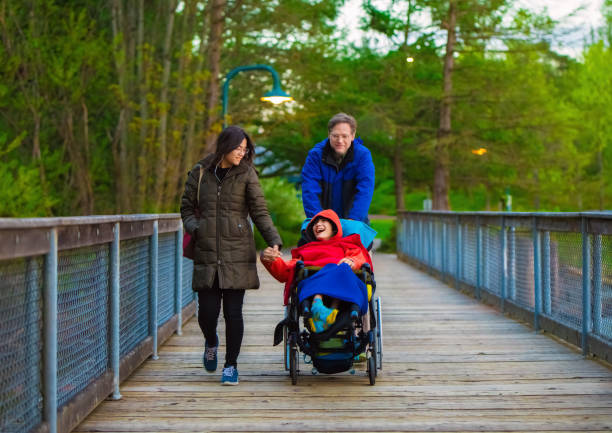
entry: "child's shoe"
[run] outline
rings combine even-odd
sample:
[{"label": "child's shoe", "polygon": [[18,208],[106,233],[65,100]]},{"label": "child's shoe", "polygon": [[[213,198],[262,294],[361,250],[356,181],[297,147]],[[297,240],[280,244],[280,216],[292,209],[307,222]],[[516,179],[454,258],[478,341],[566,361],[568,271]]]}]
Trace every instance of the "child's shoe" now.
[{"label": "child's shoe", "polygon": [[327,324],[326,328],[327,327],[335,322],[338,311],[337,309],[330,309],[324,305],[321,299],[316,299],[312,305],[312,313],[316,323],[317,319]]},{"label": "child's shoe", "polygon": [[326,328],[324,322],[323,322],[318,319],[310,318],[308,319],[312,332],[318,333],[323,332]]},{"label": "child's shoe", "polygon": [[222,385],[238,385],[239,383],[238,375],[238,371],[236,367],[234,366],[224,367],[222,374],[221,381]]}]

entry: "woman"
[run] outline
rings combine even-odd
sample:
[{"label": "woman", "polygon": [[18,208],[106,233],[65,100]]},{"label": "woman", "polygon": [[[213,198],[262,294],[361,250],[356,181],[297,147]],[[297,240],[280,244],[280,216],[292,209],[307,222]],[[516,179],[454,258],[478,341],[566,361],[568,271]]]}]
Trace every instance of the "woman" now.
[{"label": "woman", "polygon": [[221,379],[222,384],[238,385],[237,359],[239,354],[244,330],[242,314],[243,299],[246,289],[257,289],[259,285],[256,267],[256,251],[251,225],[246,217],[250,217],[267,243],[276,251],[280,248],[281,239],[269,215],[266,204],[253,163],[254,148],[251,140],[244,130],[236,126],[230,126],[222,131],[217,139],[216,152],[202,159],[189,173],[181,203],[181,214],[185,230],[195,238],[194,270],[192,288],[198,295],[198,321],[205,339],[204,366],[209,373],[217,369],[217,350],[219,341],[216,329],[222,301],[226,330],[226,352],[225,363]]}]

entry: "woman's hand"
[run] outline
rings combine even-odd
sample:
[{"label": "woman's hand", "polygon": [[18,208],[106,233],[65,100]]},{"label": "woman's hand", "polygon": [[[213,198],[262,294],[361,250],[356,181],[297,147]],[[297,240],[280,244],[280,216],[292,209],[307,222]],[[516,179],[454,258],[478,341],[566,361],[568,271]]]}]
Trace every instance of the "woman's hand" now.
[{"label": "woman's hand", "polygon": [[269,262],[273,261],[277,258],[281,257],[282,253],[279,249],[278,245],[274,245],[274,247],[268,247],[263,250],[260,257],[262,262]]},{"label": "woman's hand", "polygon": [[356,264],[351,258],[345,257],[346,258],[342,258],[338,263],[338,265],[344,263],[348,264],[351,268],[351,269],[355,270],[357,269],[357,265]]}]

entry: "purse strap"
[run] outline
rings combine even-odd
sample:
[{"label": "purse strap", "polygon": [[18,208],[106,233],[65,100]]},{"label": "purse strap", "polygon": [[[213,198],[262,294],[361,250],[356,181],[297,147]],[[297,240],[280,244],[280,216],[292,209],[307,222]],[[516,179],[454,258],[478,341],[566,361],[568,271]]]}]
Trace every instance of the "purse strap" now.
[{"label": "purse strap", "polygon": [[199,176],[197,192],[196,199],[196,207],[200,206],[199,205],[199,198],[201,181],[203,176],[203,168],[200,164],[199,166]]}]

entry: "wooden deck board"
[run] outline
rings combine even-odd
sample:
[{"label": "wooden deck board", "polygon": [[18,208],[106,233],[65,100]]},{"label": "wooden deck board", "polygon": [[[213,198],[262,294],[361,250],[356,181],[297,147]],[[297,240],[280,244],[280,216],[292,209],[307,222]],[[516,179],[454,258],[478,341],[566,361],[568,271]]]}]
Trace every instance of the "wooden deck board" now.
[{"label": "wooden deck board", "polygon": [[[309,367],[302,363],[298,386],[292,386],[282,363],[282,347],[271,347],[273,326],[282,318],[281,285],[260,270],[262,289],[248,293],[245,302],[245,335],[239,360],[240,386],[221,387],[220,372],[209,374],[201,366],[203,339],[195,319],[187,323],[182,336],[173,336],[160,352],[160,360],[147,362],[121,385],[122,400],[104,402],[77,428],[76,432],[247,431],[260,432],[287,431],[386,431],[484,432],[505,431],[554,432],[612,430],[612,370],[600,363],[584,359],[576,349],[539,334],[397,260],[394,256],[376,254],[374,259],[379,296],[383,299],[384,363],[375,386],[369,386],[364,364],[356,364],[356,374],[312,375]],[[218,331],[224,336],[222,320]],[[222,345],[219,362],[224,362]]]}]

